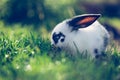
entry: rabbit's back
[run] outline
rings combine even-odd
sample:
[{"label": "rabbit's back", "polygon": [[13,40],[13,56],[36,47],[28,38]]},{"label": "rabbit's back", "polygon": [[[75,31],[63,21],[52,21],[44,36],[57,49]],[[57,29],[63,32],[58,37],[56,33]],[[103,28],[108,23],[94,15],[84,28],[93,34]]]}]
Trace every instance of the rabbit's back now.
[{"label": "rabbit's back", "polygon": [[[108,43],[109,39],[109,35],[106,29],[97,21],[93,23],[93,24],[86,28],[80,29],[79,30],[76,34],[76,32],[72,35],[77,35],[73,38],[73,42],[71,46],[76,45],[76,46],[78,49],[80,53],[82,53],[86,51],[88,52],[86,53],[90,53],[93,57],[100,54],[105,50],[106,46]],[[73,50],[74,54],[76,51],[77,50]]]}]

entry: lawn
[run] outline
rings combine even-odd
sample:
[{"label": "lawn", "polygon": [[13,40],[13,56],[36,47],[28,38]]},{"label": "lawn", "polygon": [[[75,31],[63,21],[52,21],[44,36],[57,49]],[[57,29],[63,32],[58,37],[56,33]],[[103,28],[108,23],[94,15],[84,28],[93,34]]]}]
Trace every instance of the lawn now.
[{"label": "lawn", "polygon": [[110,46],[106,51],[106,56],[104,57],[100,60],[92,60],[88,57],[80,56],[75,58],[71,56],[65,54],[65,52],[61,51],[55,50],[51,47],[49,38],[50,36],[50,32],[47,32],[47,30],[43,28],[35,30],[34,31],[33,26],[17,24],[11,25],[6,25],[2,22],[0,22],[0,80],[120,80],[120,53],[116,48],[111,45]]}]

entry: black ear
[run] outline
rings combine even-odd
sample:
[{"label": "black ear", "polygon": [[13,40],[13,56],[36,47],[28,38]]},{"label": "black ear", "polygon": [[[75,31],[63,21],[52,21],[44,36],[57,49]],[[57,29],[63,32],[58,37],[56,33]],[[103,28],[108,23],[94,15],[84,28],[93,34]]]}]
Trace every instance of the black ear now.
[{"label": "black ear", "polygon": [[83,28],[87,27],[96,21],[100,16],[100,14],[83,14],[85,15],[80,15],[75,17],[68,21],[68,24],[72,27],[74,27],[71,29],[75,30],[78,30],[79,28]]}]

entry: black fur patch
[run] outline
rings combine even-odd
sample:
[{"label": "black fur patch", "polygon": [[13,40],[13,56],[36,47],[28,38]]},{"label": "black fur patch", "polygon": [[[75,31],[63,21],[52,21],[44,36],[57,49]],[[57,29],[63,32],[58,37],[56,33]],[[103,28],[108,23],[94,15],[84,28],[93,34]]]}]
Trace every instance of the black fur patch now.
[{"label": "black fur patch", "polygon": [[104,46],[105,48],[108,44],[108,38],[106,37],[104,37]]},{"label": "black fur patch", "polygon": [[[57,44],[60,38],[61,40],[59,41],[64,42],[65,38],[65,35],[61,32],[60,31],[57,35],[56,33],[57,32],[53,33],[52,39],[53,39],[55,44]],[[62,36],[62,40],[61,38]]]},{"label": "black fur patch", "polygon": [[100,57],[100,55],[96,55],[95,57],[96,59]]},{"label": "black fur patch", "polygon": [[97,54],[98,54],[98,49],[94,49],[94,53]]}]

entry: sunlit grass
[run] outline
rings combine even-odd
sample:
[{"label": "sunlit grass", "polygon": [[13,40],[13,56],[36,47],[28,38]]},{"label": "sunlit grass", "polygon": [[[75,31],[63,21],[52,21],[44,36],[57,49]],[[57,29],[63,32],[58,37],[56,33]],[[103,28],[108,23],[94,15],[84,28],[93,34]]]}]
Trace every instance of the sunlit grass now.
[{"label": "sunlit grass", "polygon": [[100,21],[103,22],[108,23],[118,29],[120,29],[120,25],[119,27],[120,23],[120,19],[118,18],[109,18],[103,17],[105,18],[101,18]]},{"label": "sunlit grass", "polygon": [[116,27],[116,28],[120,29],[120,19],[115,18],[111,18],[110,20],[109,18],[109,23]]}]

